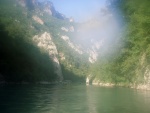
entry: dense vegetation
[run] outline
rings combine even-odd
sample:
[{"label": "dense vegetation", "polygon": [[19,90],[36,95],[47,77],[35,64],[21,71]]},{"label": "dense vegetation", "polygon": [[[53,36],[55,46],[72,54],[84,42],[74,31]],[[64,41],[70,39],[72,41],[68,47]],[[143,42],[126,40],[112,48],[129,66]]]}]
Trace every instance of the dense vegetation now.
[{"label": "dense vegetation", "polygon": [[[52,39],[56,46],[59,53],[63,53],[65,57],[65,60],[61,60],[61,57],[58,55],[64,78],[69,80],[76,81],[84,81],[86,76],[91,74],[94,78],[98,79],[102,82],[109,82],[124,85],[144,83],[148,82],[144,79],[149,75],[144,73],[149,73],[150,45],[150,7],[149,9],[150,1],[148,0],[108,0],[108,4],[107,8],[111,11],[112,14],[121,20],[120,29],[121,29],[119,34],[116,34],[116,41],[118,38],[120,43],[116,43],[115,45],[118,49],[111,50],[110,55],[106,56],[99,56],[98,61],[92,65],[88,61],[88,53],[80,55],[67,44],[60,36],[67,35],[73,43],[78,45],[75,38],[76,36],[76,32],[65,32],[61,30],[61,27],[69,28],[70,26],[74,26],[75,30],[78,24],[73,22],[71,24],[67,19],[63,19],[57,18],[52,15],[49,15],[42,10],[44,6],[40,4],[38,7],[34,6],[30,0],[27,0],[27,7],[23,7],[15,0],[1,0],[0,3],[0,81],[4,79],[5,81],[12,82],[21,82],[26,81],[26,82],[49,81],[53,81],[57,80],[57,76],[54,72],[54,67],[52,61],[48,55],[48,53],[42,49],[39,49],[33,41],[32,36],[41,34],[45,32],[49,32],[52,37]],[[44,21],[44,24],[42,25],[33,20],[31,16],[36,15]],[[113,48],[111,44],[109,48]],[[116,54],[111,53],[112,51]]]},{"label": "dense vegetation", "polygon": [[149,71],[150,47],[150,7],[149,9],[150,1],[148,0],[110,0],[110,5],[108,6],[114,15],[116,15],[116,12],[120,11],[122,15],[117,15],[121,17],[120,18],[124,19],[125,22],[121,25],[123,30],[120,36],[121,42],[117,46],[121,48],[120,49],[117,55],[112,55],[114,56],[110,59],[104,59],[102,62],[102,59],[99,59],[99,63],[98,61],[93,67],[92,66],[93,72],[102,82],[110,82],[118,84],[126,85],[133,84],[145,83],[147,79],[143,79],[149,76],[145,74],[147,70],[148,71]]},{"label": "dense vegetation", "polygon": [[[62,26],[66,27],[73,26],[75,23],[70,23],[67,18],[66,20],[57,18],[44,12],[42,3],[38,6],[34,6],[30,0],[27,0],[27,6],[25,7],[21,6],[17,0],[7,0],[3,1],[0,1],[0,79],[9,82],[27,82],[50,81],[56,81],[58,76],[54,73],[55,69],[53,64],[47,52],[42,49],[39,49],[33,41],[32,38],[35,35],[39,35],[45,32],[49,32],[51,35],[59,53],[61,52],[65,55],[66,59],[65,61],[61,61],[59,56],[57,56],[61,62],[62,71],[64,76],[64,79],[68,79],[74,81],[83,81],[85,73],[87,67],[86,62],[86,56],[81,57],[73,50],[67,45],[65,41],[60,38],[61,35],[68,35],[69,37],[75,35],[72,33],[67,33],[62,31],[61,28]],[[44,25],[42,25],[33,20],[31,16],[36,15],[44,21]],[[58,32],[60,35],[59,37]]]},{"label": "dense vegetation", "polygon": [[0,15],[1,15],[0,22],[0,74],[5,75],[3,76],[4,78],[3,79],[9,82],[24,82],[22,81],[29,82],[42,81],[44,80],[51,81],[56,79],[56,76],[53,71],[53,67],[52,62],[49,58],[49,57],[46,52],[41,51],[34,45],[33,45],[31,37],[36,30],[34,32],[29,26],[29,25],[32,20],[25,16],[22,12],[28,11],[19,6],[12,6],[13,3],[14,5],[14,1],[8,0],[4,1],[0,1],[0,8],[1,6]]}]

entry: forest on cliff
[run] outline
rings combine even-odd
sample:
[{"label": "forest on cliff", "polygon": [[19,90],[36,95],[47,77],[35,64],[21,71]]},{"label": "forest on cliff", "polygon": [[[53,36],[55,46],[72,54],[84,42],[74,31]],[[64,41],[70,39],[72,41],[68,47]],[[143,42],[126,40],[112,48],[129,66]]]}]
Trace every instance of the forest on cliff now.
[{"label": "forest on cliff", "polygon": [[[107,57],[98,57],[98,60],[92,64],[88,62],[88,54],[79,55],[68,46],[58,37],[58,33],[70,36],[73,39],[75,37],[74,33],[65,33],[60,31],[60,27],[65,26],[72,26],[77,27],[81,23],[75,23],[77,22],[70,23],[67,18],[62,18],[59,14],[48,16],[45,12],[43,17],[39,15],[33,10],[34,6],[29,2],[27,7],[23,7],[17,4],[17,0],[1,0],[0,3],[0,81],[15,82],[20,82],[24,81],[28,82],[45,81],[57,81],[59,76],[54,72],[55,68],[52,62],[45,50],[38,48],[33,41],[32,38],[35,34],[41,34],[45,31],[50,32],[54,42],[56,45],[59,53],[63,52],[67,60],[61,61],[60,60],[60,64],[62,68],[62,72],[65,79],[73,81],[84,81],[87,75],[92,75],[93,79],[97,79],[104,83],[107,82],[118,84],[126,85],[133,84],[140,84],[149,83],[150,79],[150,14],[150,7],[149,9],[150,1],[148,0],[108,0],[108,4],[107,7],[114,15],[119,17],[123,21],[121,24],[121,30],[117,38],[119,37],[120,43],[116,43],[116,45],[119,49],[115,50],[114,47],[115,54],[112,54]],[[32,17],[35,13],[37,15],[44,20],[44,25],[35,22]],[[58,57],[59,60],[61,59],[59,55]]]},{"label": "forest on cliff", "polygon": [[121,43],[117,43],[120,48],[118,52],[110,58],[102,60],[101,62],[101,59],[92,67],[95,74],[101,80],[105,82],[110,82],[118,84],[122,84],[126,85],[131,84],[138,84],[143,83],[141,84],[148,83],[149,81],[150,63],[149,58],[150,60],[150,7],[149,9],[150,1],[148,0],[111,0],[109,8],[115,12],[121,11],[120,12],[119,14],[122,14],[122,20],[123,18],[124,22],[122,25],[122,31],[120,35]]}]

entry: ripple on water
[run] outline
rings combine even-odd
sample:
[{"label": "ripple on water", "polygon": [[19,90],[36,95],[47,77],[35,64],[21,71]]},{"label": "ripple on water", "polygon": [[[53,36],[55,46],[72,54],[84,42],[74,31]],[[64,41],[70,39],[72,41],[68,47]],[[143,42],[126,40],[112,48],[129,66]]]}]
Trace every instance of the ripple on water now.
[{"label": "ripple on water", "polygon": [[149,91],[145,91],[137,90],[126,88],[112,88],[89,86],[87,87],[83,85],[65,85],[61,86],[55,85],[37,85],[33,86],[27,85],[13,85],[11,86],[6,86],[0,87],[0,109],[2,113],[121,113],[149,113],[150,109],[149,104],[150,106],[150,93]]}]

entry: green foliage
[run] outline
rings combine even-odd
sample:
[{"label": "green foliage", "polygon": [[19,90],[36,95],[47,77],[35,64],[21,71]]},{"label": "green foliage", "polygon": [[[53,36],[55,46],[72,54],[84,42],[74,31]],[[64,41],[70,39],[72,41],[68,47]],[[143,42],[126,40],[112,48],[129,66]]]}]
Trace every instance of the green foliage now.
[{"label": "green foliage", "polygon": [[[47,53],[41,52],[37,47],[33,45],[32,38],[33,34],[39,31],[36,29],[32,29],[30,26],[33,20],[27,16],[28,12],[30,15],[29,11],[24,8],[23,8],[18,5],[17,7],[17,2],[11,0],[7,0],[5,1],[0,1],[0,72],[3,76],[4,74],[4,79],[9,82],[20,82],[24,81],[28,82],[47,81],[52,81],[56,80],[57,77],[54,73],[54,68],[52,62],[49,57]],[[38,24],[37,23],[33,23],[34,27]],[[42,26],[37,26],[38,29]]]},{"label": "green foliage", "polygon": [[[150,2],[149,0],[111,0],[110,3],[109,7],[111,11],[117,12],[119,9],[122,14],[124,14],[122,16],[125,20],[124,26],[125,28],[124,32],[121,39],[123,44],[124,44],[116,56],[113,56],[113,58],[104,60],[103,63],[100,62],[96,64],[93,70],[94,74],[96,74],[101,81],[110,82],[112,82],[117,84],[124,83],[122,84],[139,83],[143,83],[144,81],[144,74],[146,70],[146,68],[149,64],[150,48],[150,20],[150,10],[149,6]],[[104,59],[100,59],[100,61],[102,60]]]},{"label": "green foliage", "polygon": [[[66,59],[65,61],[61,61],[62,71],[65,79],[75,81],[82,81],[86,75],[88,71],[88,65],[87,60],[88,60],[86,55],[79,55],[72,49],[67,45],[65,41],[59,37],[63,35],[69,35],[67,36],[72,37],[75,35],[72,33],[64,33],[61,29],[61,27],[67,27],[74,26],[76,23],[71,23],[66,20],[62,20],[51,16],[44,12],[42,6],[37,7],[32,4],[30,0],[27,0],[27,7],[23,7],[19,4],[18,0],[1,0],[0,3],[0,59],[0,74],[4,75],[5,80],[9,82],[20,82],[25,81],[29,82],[46,81],[53,81],[57,79],[57,77],[54,73],[54,69],[53,64],[51,60],[46,52],[36,47],[33,43],[32,38],[34,35],[41,34],[44,32],[48,32],[50,33],[59,53],[61,52],[65,54]],[[32,19],[34,15],[39,17],[44,21],[44,25],[42,25]]]},{"label": "green foliage", "polygon": [[76,43],[73,39],[75,35],[75,33],[65,32],[61,30],[61,26],[62,27],[70,28],[68,27],[73,26],[77,23],[71,23],[67,21],[69,20],[62,20],[58,19],[46,14],[47,13],[43,13],[43,16],[37,15],[44,20],[44,24],[47,28],[47,31],[50,32],[50,33],[53,38],[53,40],[57,48],[58,52],[59,53],[63,53],[65,56],[65,60],[63,61],[61,61],[61,58],[59,58],[62,68],[63,66],[62,70],[64,78],[65,79],[73,81],[80,81],[80,79],[82,80],[87,75],[89,67],[88,60],[88,56],[86,55],[81,55],[79,54],[69,46],[68,45],[62,38],[61,40],[61,36],[66,35],[67,35],[72,43],[73,41],[75,45]]},{"label": "green foliage", "polygon": [[[17,37],[13,38],[13,34],[12,33],[10,37],[8,34],[9,34],[8,31],[1,31],[0,46],[1,44],[0,50],[0,54],[1,54],[0,58],[2,63],[0,65],[0,71],[4,76],[5,74],[5,80],[8,81],[19,82],[23,81],[34,82],[44,80],[50,81],[55,79],[56,77],[54,73],[53,72],[53,68],[52,63],[49,58],[49,57],[46,53],[44,54],[41,53],[38,48],[37,48],[31,44],[32,43],[27,42],[22,38]],[[3,28],[2,30],[4,30]]]}]

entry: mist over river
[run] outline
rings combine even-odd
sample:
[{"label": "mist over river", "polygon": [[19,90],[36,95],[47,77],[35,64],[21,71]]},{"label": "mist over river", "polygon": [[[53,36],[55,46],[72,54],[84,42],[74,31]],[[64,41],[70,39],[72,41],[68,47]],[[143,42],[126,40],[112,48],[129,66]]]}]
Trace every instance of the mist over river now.
[{"label": "mist over river", "polygon": [[116,87],[104,87],[92,86],[78,85],[73,84],[69,85],[10,85],[0,86],[0,113],[150,113],[150,91],[137,90],[128,88]]}]

